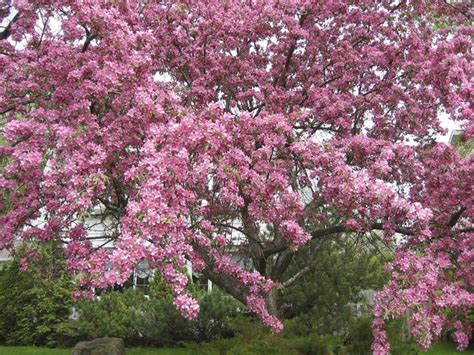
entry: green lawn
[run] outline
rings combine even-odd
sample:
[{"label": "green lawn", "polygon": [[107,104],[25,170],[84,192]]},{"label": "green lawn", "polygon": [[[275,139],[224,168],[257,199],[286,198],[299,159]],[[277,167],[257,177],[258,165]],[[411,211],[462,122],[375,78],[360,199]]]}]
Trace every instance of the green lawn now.
[{"label": "green lawn", "polygon": [[474,355],[474,349],[472,346],[468,349],[462,352],[457,351],[455,345],[451,343],[439,343],[439,344],[432,345],[434,346],[427,352],[422,352],[421,354],[437,355],[466,354]]},{"label": "green lawn", "polygon": [[127,355],[189,355],[193,354],[192,350],[191,349],[179,348],[165,348],[161,349],[153,348],[133,348],[131,349],[127,349]]},{"label": "green lawn", "polygon": [[[0,355],[70,355],[72,349],[54,349],[43,347],[17,346],[0,346]],[[178,348],[173,349],[165,348],[162,349],[158,348],[134,348],[130,349],[127,349],[127,355],[192,355],[192,350],[188,349]]]},{"label": "green lawn", "polygon": [[71,355],[71,349],[52,349],[44,347],[20,346],[0,346],[0,355],[58,355]]},{"label": "green lawn", "polygon": [[[0,346],[0,355],[71,355],[71,349],[53,349],[41,347]],[[130,349],[127,349],[127,355],[191,355],[196,352],[194,350],[182,348],[134,348]],[[445,343],[441,343],[433,346],[431,350],[427,352],[420,352],[420,355],[424,354],[431,355],[448,355],[465,354],[474,355],[474,348],[471,348],[463,352],[458,352],[453,344]]]}]

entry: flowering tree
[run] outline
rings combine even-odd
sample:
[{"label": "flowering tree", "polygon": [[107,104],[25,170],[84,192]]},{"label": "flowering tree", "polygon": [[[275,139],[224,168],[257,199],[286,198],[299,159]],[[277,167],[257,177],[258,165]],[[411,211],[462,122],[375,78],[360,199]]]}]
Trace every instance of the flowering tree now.
[{"label": "flowering tree", "polygon": [[[70,269],[81,276],[81,292],[124,282],[144,257],[173,287],[177,307],[188,317],[196,316],[199,306],[186,292],[187,278],[182,270],[187,261],[277,330],[282,327],[275,314],[276,290],[290,286],[309,268],[303,267],[289,279],[281,280],[297,248],[310,247],[313,240],[343,233],[363,235],[376,231],[387,240],[399,240],[396,255],[389,267],[392,278],[377,298],[374,352],[385,355],[389,350],[383,321],[410,311],[414,335],[425,349],[445,329],[452,329],[461,349],[467,345],[471,327],[466,317],[474,302],[473,157],[462,158],[453,147],[435,142],[434,136],[442,131],[439,114],[462,123],[468,138],[474,134],[472,103],[473,64],[469,2],[427,1],[141,1],[5,0],[0,11],[0,109],[6,143],[0,150],[3,163],[0,185],[3,191],[0,248],[13,248],[14,241],[64,240]],[[113,251],[93,244],[84,219],[94,206],[102,208],[106,242],[114,243]],[[248,256],[254,266],[248,269],[235,261],[235,254]]]}]

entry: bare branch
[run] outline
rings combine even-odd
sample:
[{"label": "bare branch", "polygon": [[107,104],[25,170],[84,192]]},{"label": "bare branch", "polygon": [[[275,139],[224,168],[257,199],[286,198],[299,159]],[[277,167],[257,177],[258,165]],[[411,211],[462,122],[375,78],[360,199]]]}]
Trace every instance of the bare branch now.
[{"label": "bare branch", "polygon": [[[307,265],[290,278],[284,282],[282,284],[282,288],[286,288],[290,286],[306,273],[309,271],[311,266],[309,262],[308,265]],[[311,259],[314,260],[314,258]]]}]

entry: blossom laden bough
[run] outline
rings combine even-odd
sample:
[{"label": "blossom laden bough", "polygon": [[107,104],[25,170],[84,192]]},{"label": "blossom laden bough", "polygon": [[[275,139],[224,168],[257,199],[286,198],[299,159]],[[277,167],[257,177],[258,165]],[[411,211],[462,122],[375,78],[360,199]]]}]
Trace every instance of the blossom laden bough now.
[{"label": "blossom laden bough", "polygon": [[[276,288],[288,287],[305,273],[305,267],[287,280],[281,279],[296,251],[332,234],[381,232],[387,241],[403,239],[390,266],[391,280],[377,297],[374,352],[382,355],[390,351],[383,321],[410,312],[414,335],[425,349],[446,329],[452,329],[460,348],[466,347],[472,327],[466,317],[474,304],[473,157],[461,157],[455,148],[435,142],[436,135],[443,132],[439,117],[443,114],[462,125],[468,140],[474,133],[472,98],[472,10],[462,2],[453,4],[442,1],[383,2],[245,1],[124,2],[47,0],[41,1],[4,1],[0,7],[0,110],[5,144],[1,146],[0,248],[13,249],[16,241],[40,242],[55,239],[65,242],[69,268],[81,278],[77,296],[91,296],[91,290],[124,283],[143,258],[172,286],[177,306],[187,318],[196,316],[199,306],[187,293],[185,269],[188,262],[277,330],[282,326],[276,315]],[[104,235],[95,236],[90,216],[101,226]],[[248,266],[236,261],[238,256],[250,262]]]}]

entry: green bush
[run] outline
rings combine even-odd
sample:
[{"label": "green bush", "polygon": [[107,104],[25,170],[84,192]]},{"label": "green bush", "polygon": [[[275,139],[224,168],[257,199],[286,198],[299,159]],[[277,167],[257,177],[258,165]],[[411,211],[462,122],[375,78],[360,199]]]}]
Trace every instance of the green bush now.
[{"label": "green bush", "polygon": [[57,342],[56,346],[63,348],[70,347],[74,347],[77,342],[84,340],[84,336],[83,332],[80,327],[80,323],[78,320],[69,319],[57,324],[54,329],[54,333],[56,337]]},{"label": "green bush", "polygon": [[[353,322],[350,327],[347,335],[345,341],[347,348],[349,354],[359,355],[363,355],[371,353],[371,346],[373,339],[371,327],[372,325],[372,318],[360,318]],[[416,355],[420,352],[418,346],[413,342],[404,340],[402,335],[407,333],[406,332],[403,319],[396,319],[398,320],[389,321],[387,325],[391,351],[391,354],[396,355]]]},{"label": "green bush", "polygon": [[226,294],[219,289],[214,287],[213,291],[209,293],[201,290],[195,293],[200,304],[200,314],[196,319],[190,322],[190,325],[195,339],[199,341],[208,341],[219,338],[225,338],[233,336],[234,333],[229,324],[229,322],[233,317],[237,315],[239,308],[243,308],[243,305],[230,296]]},{"label": "green bush", "polygon": [[298,354],[298,352],[287,348],[283,348],[279,345],[269,343],[264,340],[257,340],[247,341],[239,337],[237,338],[223,339],[217,340],[207,343],[187,343],[186,348],[191,350],[191,353],[197,355],[229,354],[236,355],[270,354],[280,355],[293,354]]},{"label": "green bush", "polygon": [[280,344],[276,344],[273,342],[268,341],[268,339],[262,340],[258,340],[250,342],[247,342],[242,339],[238,346],[231,348],[228,352],[229,355],[242,355],[265,354],[285,355],[288,354],[297,354],[297,350],[289,349],[288,347],[282,348]]},{"label": "green bush", "polygon": [[161,292],[161,295],[157,295],[151,292],[150,297],[140,308],[141,312],[138,327],[143,335],[147,342],[153,345],[168,346],[175,345],[178,341],[194,339],[190,327],[190,322],[181,316],[180,312],[176,308],[173,303],[173,298],[170,292]]},{"label": "green bush", "polygon": [[257,319],[253,316],[242,314],[229,320],[228,325],[229,323],[230,328],[235,335],[237,337],[250,341],[267,337],[271,335],[271,332],[269,328],[265,326]]},{"label": "green bush", "polygon": [[124,290],[103,292],[98,300],[83,300],[77,303],[80,327],[83,336],[87,338],[109,336],[120,337],[124,339],[128,345],[139,343],[143,344],[163,346],[172,346],[181,341],[209,341],[215,339],[232,336],[232,331],[228,324],[228,320],[235,315],[240,304],[216,288],[210,294],[196,285],[191,285],[191,291],[200,303],[201,310],[199,316],[193,320],[184,319],[174,305],[172,292],[158,275],[149,287],[149,293],[146,297],[141,291],[129,288]]},{"label": "green bush", "polygon": [[233,318],[229,323],[235,335],[235,338],[217,340],[204,344],[188,344],[187,347],[191,348],[195,354],[233,354],[237,355],[256,354],[299,354],[332,355],[346,355],[351,353],[346,352],[345,348],[342,343],[342,338],[337,336],[320,336],[317,334],[312,334],[308,336],[296,336],[287,330],[280,334],[275,335],[266,327],[262,326],[259,321],[249,316],[240,315]]},{"label": "green bush", "polygon": [[[346,334],[350,323],[359,317],[370,313],[368,302],[362,291],[380,289],[386,280],[385,265],[385,259],[379,256],[378,249],[357,247],[356,240],[350,237],[344,237],[318,241],[318,256],[312,263],[307,273],[290,287],[280,291],[278,300],[279,308],[282,318],[295,320],[290,325],[293,329],[295,335],[304,336],[315,333],[321,335]],[[308,249],[304,248],[297,252],[283,279],[287,279],[299,271],[302,265],[306,264],[311,257]]]},{"label": "green bush", "polygon": [[132,342],[140,337],[138,325],[140,324],[142,307],[146,300],[143,294],[132,289],[126,289],[122,292],[117,291],[107,292],[103,292],[97,300],[80,300],[76,305],[80,318],[80,330],[84,337],[88,338],[105,337],[117,337],[122,338],[128,342]]},{"label": "green bush", "polygon": [[56,245],[49,245],[43,248],[41,260],[31,265],[30,270],[26,272],[20,270],[19,261],[24,252],[20,250],[16,258],[4,267],[0,272],[0,343],[11,345],[55,345],[57,341],[55,326],[68,317],[71,305],[71,292],[72,286],[61,257],[62,250]]},{"label": "green bush", "polygon": [[371,327],[372,325],[372,318],[362,318],[353,322],[350,327],[346,339],[347,349],[349,354],[360,355],[371,354],[371,345],[373,341],[373,336]]},{"label": "green bush", "polygon": [[417,345],[413,340],[406,340],[406,338],[411,338],[406,327],[406,320],[404,317],[402,318],[389,321],[387,326],[390,345],[392,355],[417,355],[420,353],[420,349]]},{"label": "green bush", "polygon": [[321,355],[330,355],[334,354],[334,344],[330,338],[318,336],[317,334],[313,334],[313,335],[305,337],[291,338],[289,339],[292,346],[297,351],[301,354],[308,355],[316,354]]}]

